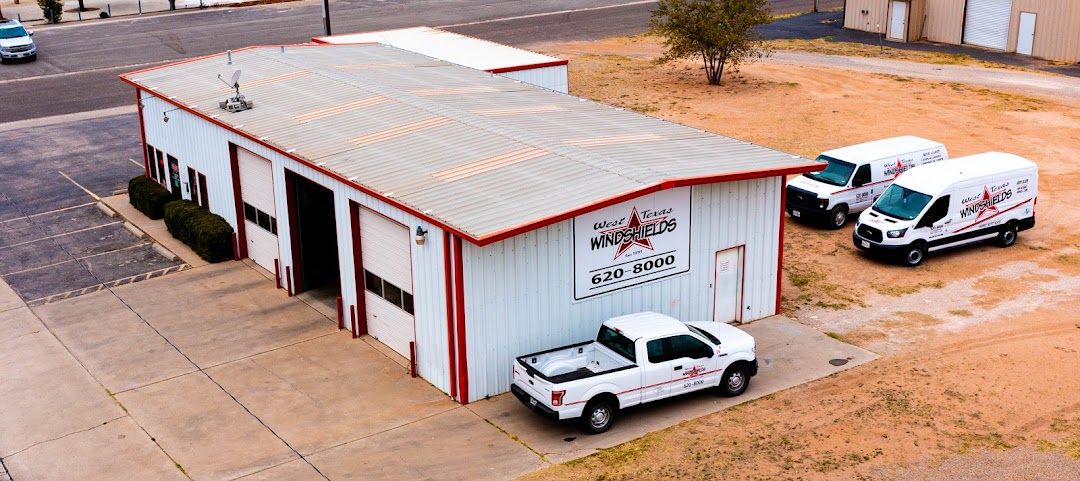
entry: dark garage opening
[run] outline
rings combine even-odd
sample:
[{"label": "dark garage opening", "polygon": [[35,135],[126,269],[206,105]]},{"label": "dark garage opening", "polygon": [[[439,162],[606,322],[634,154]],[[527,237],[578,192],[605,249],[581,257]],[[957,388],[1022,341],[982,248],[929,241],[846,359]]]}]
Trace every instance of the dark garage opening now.
[{"label": "dark garage opening", "polygon": [[333,192],[328,189],[292,172],[286,171],[287,185],[289,191],[290,212],[293,223],[293,250],[297,273],[297,292],[307,291],[319,298],[334,299],[340,295],[340,281],[335,209]]}]

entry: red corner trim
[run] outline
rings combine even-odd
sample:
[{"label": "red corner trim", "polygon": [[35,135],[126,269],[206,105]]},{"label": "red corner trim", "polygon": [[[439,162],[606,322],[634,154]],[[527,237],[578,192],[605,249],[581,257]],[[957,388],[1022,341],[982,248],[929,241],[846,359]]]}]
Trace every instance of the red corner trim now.
[{"label": "red corner trim", "polygon": [[776,282],[776,291],[775,310],[774,315],[779,315],[781,311],[781,290],[783,271],[782,272],[784,248],[785,227],[786,215],[785,217],[786,201],[786,189],[787,177],[781,177],[780,186],[781,193],[780,198],[780,204],[778,234],[778,240]]},{"label": "red corner trim", "polygon": [[[230,142],[228,146],[229,150],[231,175],[234,194],[234,201],[237,227],[236,227],[238,238],[237,243],[238,257],[243,258],[248,257],[245,219],[238,161],[238,147],[234,144]],[[280,268],[277,264],[277,259],[275,259],[275,276],[280,276]],[[280,281],[277,286],[280,287]]]},{"label": "red corner trim", "polygon": [[458,364],[458,385],[459,402],[463,405],[468,405],[468,371],[466,341],[466,324],[464,302],[464,289],[463,266],[461,238],[455,236],[453,240],[456,312],[457,328],[456,332]]},{"label": "red corner trim", "polygon": [[146,145],[146,141],[145,126],[143,116],[143,111],[141,99],[141,89],[137,88],[135,92],[136,102],[139,122],[139,126],[142,146],[142,154],[144,170],[144,175],[148,178],[150,178],[149,164]]},{"label": "red corner trim", "polygon": [[360,206],[357,202],[350,200],[349,205],[351,221],[351,227],[353,242],[352,248],[353,254],[354,276],[356,303],[358,314],[357,318],[355,322],[359,323],[355,331],[360,335],[365,335],[368,333],[365,289],[365,277],[363,273],[364,269],[362,250],[362,233],[360,229]]},{"label": "red corner trim", "polygon": [[449,232],[443,231],[444,278],[445,282],[446,319],[447,325],[448,366],[450,385],[450,396],[453,400],[457,398],[457,381],[455,356],[456,357],[454,329],[453,287],[452,283],[454,282],[451,260],[451,236]]},{"label": "red corner trim", "polygon": [[527,70],[549,67],[566,65],[568,64],[568,60],[561,59],[559,60],[532,64],[504,67],[486,70],[489,72],[495,74],[505,73],[509,72]]}]

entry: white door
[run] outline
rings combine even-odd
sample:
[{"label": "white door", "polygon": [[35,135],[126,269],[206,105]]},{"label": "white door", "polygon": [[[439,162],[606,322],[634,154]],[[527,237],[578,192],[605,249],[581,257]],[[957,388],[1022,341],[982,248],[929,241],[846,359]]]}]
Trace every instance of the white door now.
[{"label": "white door", "polygon": [[411,265],[411,236],[408,228],[369,209],[361,208],[360,213],[360,235],[363,267],[365,271],[365,302],[367,314],[367,326],[369,334],[406,358],[410,356],[409,343],[414,341],[414,326]]},{"label": "white door", "polygon": [[714,289],[714,321],[723,322],[729,322],[739,320],[739,310],[741,305],[742,269],[741,265],[742,259],[742,246],[721,251],[716,254]]},{"label": "white door", "polygon": [[1017,45],[1016,51],[1020,54],[1028,55],[1032,55],[1033,41],[1035,32],[1036,14],[1027,12],[1021,12],[1019,23]]},{"label": "white door", "polygon": [[270,161],[242,148],[237,148],[241,195],[244,206],[244,218],[248,257],[267,270],[274,272],[275,262],[279,255],[273,175]]},{"label": "white door", "polygon": [[646,361],[643,367],[642,393],[642,403],[669,397],[671,390],[671,382],[673,378],[673,363],[665,351],[665,346],[662,338],[648,341],[646,345],[647,353]]},{"label": "white door", "polygon": [[719,373],[715,371],[716,358],[706,353],[712,353],[712,348],[702,341],[690,335],[680,335],[669,338],[669,342],[674,352],[673,379],[670,396],[674,396],[708,387],[717,385]]},{"label": "white door", "polygon": [[1012,6],[1012,0],[967,0],[964,23],[963,43],[987,47],[999,50],[1006,50],[1008,36]]},{"label": "white door", "polygon": [[888,37],[892,39],[903,40],[907,13],[907,2],[903,1],[892,1],[892,13]]}]

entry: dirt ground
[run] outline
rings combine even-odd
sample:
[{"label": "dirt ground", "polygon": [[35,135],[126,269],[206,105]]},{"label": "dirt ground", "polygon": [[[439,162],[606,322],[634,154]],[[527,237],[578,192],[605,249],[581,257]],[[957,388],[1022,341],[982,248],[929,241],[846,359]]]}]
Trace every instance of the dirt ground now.
[{"label": "dirt ground", "polygon": [[834,336],[884,355],[880,361],[662,431],[589,457],[533,474],[526,479],[770,479],[1080,479],[1080,264],[1080,210],[1069,207],[1080,203],[1080,105],[954,83],[943,83],[885,74],[867,74],[762,61],[743,66],[740,73],[725,73],[721,87],[707,86],[698,64],[680,63],[658,66],[652,61],[662,51],[652,38],[622,38],[593,43],[549,45],[542,50],[570,60],[570,93],[812,158],[825,149],[907,133],[944,142],[952,158],[996,149],[1032,158],[1040,167],[1037,227],[1021,233],[1017,245],[1007,249],[986,245],[930,256],[922,266],[912,269],[864,257],[852,246],[849,227],[834,232],[786,220],[782,313]]}]

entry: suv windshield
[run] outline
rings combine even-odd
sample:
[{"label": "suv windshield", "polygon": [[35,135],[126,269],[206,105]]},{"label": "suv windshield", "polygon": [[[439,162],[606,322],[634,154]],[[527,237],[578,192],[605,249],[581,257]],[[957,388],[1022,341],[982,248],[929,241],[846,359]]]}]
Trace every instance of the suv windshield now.
[{"label": "suv windshield", "polygon": [[0,28],[0,38],[6,39],[9,38],[17,38],[27,36],[26,30],[21,26],[17,26],[13,27],[5,28]]},{"label": "suv windshield", "polygon": [[636,362],[636,356],[634,342],[608,326],[602,325],[597,337],[597,342],[626,358],[632,363]]},{"label": "suv windshield", "polygon": [[878,200],[872,206],[872,210],[897,218],[907,220],[914,220],[930,201],[931,196],[894,184],[889,186]]},{"label": "suv windshield", "polygon": [[846,186],[855,168],[854,164],[826,156],[820,155],[817,159],[818,161],[827,162],[828,166],[823,171],[814,173],[806,173],[805,176],[818,181],[838,186]]}]

